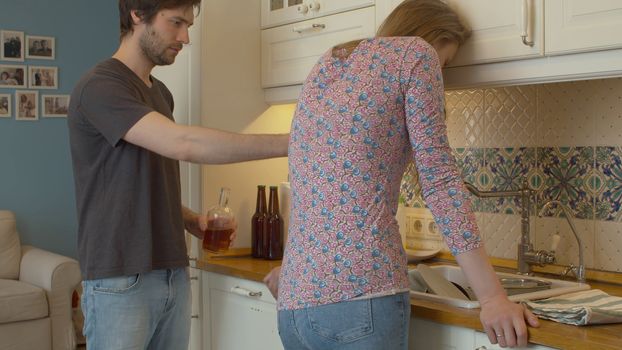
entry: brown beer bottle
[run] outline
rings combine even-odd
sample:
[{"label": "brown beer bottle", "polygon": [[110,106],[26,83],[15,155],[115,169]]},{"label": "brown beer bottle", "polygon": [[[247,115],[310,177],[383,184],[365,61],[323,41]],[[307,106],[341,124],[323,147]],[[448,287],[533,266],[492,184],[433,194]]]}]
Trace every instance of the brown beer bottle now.
[{"label": "brown beer bottle", "polygon": [[270,186],[270,190],[268,212],[266,229],[266,233],[264,237],[264,247],[266,255],[265,258],[272,260],[282,259],[283,253],[283,222],[279,212],[278,193],[278,186]]},{"label": "brown beer bottle", "polygon": [[251,226],[251,246],[252,256],[255,258],[263,258],[266,256],[263,242],[266,231],[267,217],[265,186],[259,185],[257,190],[256,211],[252,217]]}]

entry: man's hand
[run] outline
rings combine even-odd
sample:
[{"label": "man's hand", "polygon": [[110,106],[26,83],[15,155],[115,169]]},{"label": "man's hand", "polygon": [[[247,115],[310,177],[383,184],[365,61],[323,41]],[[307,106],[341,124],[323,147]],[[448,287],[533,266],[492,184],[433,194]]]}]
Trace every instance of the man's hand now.
[{"label": "man's hand", "polygon": [[184,224],[186,230],[191,234],[199,239],[203,240],[205,233],[206,228],[207,230],[207,218],[203,215],[199,215],[187,208],[183,208],[183,212]]},{"label": "man's hand", "polygon": [[[183,207],[183,217],[185,229],[190,233],[199,239],[203,239],[205,235],[205,231],[207,230],[207,219],[205,215],[200,215],[187,208]],[[234,230],[230,236],[230,243],[229,247],[231,248],[237,236],[237,232],[238,224],[234,218],[233,223],[233,228]]]},{"label": "man's hand", "polygon": [[278,295],[278,290],[279,278],[281,267],[282,266],[279,266],[274,268],[264,277],[263,281],[267,286],[274,298],[277,299]]}]

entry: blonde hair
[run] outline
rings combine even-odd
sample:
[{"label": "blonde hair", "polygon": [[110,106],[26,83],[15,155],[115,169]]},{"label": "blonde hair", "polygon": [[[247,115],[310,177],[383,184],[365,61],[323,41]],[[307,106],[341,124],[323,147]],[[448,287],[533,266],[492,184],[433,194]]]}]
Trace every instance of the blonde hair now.
[{"label": "blonde hair", "polygon": [[[439,43],[455,43],[459,45],[463,44],[470,35],[470,29],[462,22],[457,13],[441,0],[405,0],[394,9],[384,21],[376,33],[376,37],[389,37],[412,36],[420,37],[432,45]],[[339,57],[348,56],[360,42],[362,40],[355,40],[338,45],[333,48],[333,57]]]}]

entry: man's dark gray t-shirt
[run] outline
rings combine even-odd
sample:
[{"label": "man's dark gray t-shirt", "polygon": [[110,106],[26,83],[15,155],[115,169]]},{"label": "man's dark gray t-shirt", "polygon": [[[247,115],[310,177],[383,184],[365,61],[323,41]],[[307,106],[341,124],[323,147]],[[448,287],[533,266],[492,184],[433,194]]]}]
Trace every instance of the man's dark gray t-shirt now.
[{"label": "man's dark gray t-shirt", "polygon": [[188,265],[182,216],[179,165],[178,161],[167,158],[143,148],[124,141],[123,136],[146,114],[156,111],[172,119],[173,101],[172,95],[163,83],[151,76],[152,86],[148,86],[132,71],[120,61],[112,58],[99,64],[82,77],[74,89],[70,100],[68,123],[75,184],[78,218],[78,245],[80,265],[84,279],[93,279],[142,273],[157,269],[182,267]]}]

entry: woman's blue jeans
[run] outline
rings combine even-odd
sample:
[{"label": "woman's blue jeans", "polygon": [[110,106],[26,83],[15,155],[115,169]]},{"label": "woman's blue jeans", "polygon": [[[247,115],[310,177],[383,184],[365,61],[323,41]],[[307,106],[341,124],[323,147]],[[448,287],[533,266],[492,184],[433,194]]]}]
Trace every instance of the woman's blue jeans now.
[{"label": "woman's blue jeans", "polygon": [[290,350],[327,350],[331,349],[350,350],[384,349],[389,350],[408,349],[408,340],[410,309],[409,292],[361,300],[348,301],[294,310],[283,310],[278,312],[278,324],[280,337],[285,349]]},{"label": "woman's blue jeans", "polygon": [[189,276],[187,268],[156,270],[148,273],[119,277],[82,281],[83,293],[81,304],[85,320],[83,332],[87,340],[87,349],[92,350],[139,349],[165,350],[174,349],[187,349],[189,340],[190,327],[191,293]]}]

